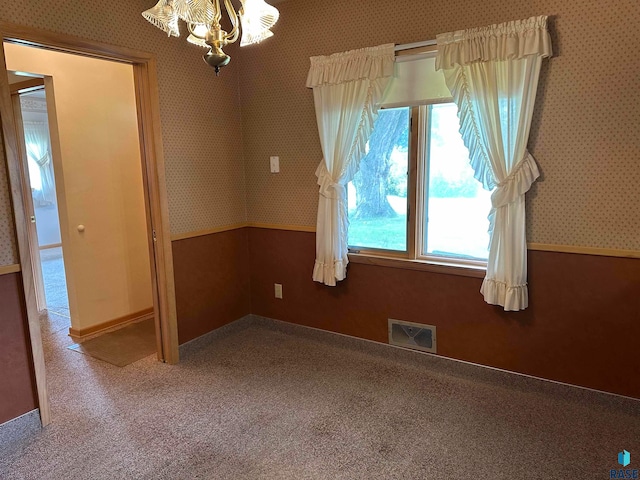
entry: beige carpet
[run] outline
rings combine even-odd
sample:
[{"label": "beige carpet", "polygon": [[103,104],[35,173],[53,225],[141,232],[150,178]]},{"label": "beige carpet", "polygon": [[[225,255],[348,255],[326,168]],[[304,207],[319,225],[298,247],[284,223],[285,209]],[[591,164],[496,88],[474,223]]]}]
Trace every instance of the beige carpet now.
[{"label": "beige carpet", "polygon": [[121,367],[134,363],[156,352],[156,339],[154,318],[132,324],[114,331],[106,333],[92,339],[67,347],[70,349],[112,364]]},{"label": "beige carpet", "polygon": [[640,410],[639,403],[451,362],[419,354],[409,357],[394,350],[301,329],[275,330],[268,324],[238,324],[198,340],[181,349],[182,361],[178,366],[162,364],[151,357],[121,368],[66,350],[69,340],[63,332],[46,339],[46,356],[53,423],[43,431],[25,438],[0,436],[0,479],[393,479],[605,479],[616,466],[617,451],[631,451],[631,468],[637,468],[640,451]]}]

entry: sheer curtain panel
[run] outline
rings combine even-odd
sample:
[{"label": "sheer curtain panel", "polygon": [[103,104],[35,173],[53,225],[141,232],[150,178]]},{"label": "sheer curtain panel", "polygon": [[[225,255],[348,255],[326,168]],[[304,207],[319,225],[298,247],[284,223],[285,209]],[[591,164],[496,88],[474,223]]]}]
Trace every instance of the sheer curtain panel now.
[{"label": "sheer curtain panel", "polygon": [[44,122],[23,121],[24,128],[25,140],[28,157],[38,166],[41,180],[41,201],[45,204],[56,204],[56,198],[54,173],[49,141],[49,133],[48,124]]},{"label": "sheer curtain panel", "polygon": [[348,245],[347,240],[348,218],[346,195],[346,186],[358,170],[361,158],[365,155],[367,142],[372,132],[380,102],[394,70],[394,44],[381,45],[327,56],[311,57],[311,65],[306,86],[313,89],[315,108],[323,158],[316,172],[319,188],[319,199],[316,236],[316,259],[313,272],[313,280],[331,286],[346,277]]},{"label": "sheer curtain panel", "polygon": [[457,105],[462,137],[469,151],[472,168],[485,189],[492,190],[492,208],[490,214],[490,240],[487,271],[481,290],[487,303],[503,306],[505,310],[515,311],[525,309],[528,305],[527,272],[527,251],[525,227],[525,194],[539,175],[535,160],[526,149],[530,128],[542,58],[552,55],[546,15],[523,20],[437,35],[438,52],[435,67],[443,70],[446,82]]}]

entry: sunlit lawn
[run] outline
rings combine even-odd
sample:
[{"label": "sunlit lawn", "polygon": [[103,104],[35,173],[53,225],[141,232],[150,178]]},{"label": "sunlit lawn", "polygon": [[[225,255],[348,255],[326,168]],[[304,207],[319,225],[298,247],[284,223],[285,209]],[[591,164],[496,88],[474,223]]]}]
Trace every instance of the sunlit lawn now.
[{"label": "sunlit lawn", "polygon": [[352,220],[349,227],[349,245],[403,251],[406,249],[406,215],[399,215],[392,218],[378,218],[363,220]]},{"label": "sunlit lawn", "polygon": [[[479,258],[486,258],[488,242],[488,222],[487,217],[490,207],[488,193],[483,199],[464,198],[435,198],[430,200],[427,252],[435,254],[454,254]],[[406,247],[406,199],[390,196],[388,198],[398,216],[391,218],[376,218],[363,220],[351,219],[349,230],[349,246],[405,251]]]}]

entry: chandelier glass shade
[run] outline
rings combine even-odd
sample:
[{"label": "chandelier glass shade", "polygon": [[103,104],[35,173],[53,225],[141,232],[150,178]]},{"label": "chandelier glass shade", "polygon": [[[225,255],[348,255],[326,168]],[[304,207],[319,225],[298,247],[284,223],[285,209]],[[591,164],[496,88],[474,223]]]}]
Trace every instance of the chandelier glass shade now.
[{"label": "chandelier glass shade", "polygon": [[[151,23],[165,32],[169,36],[180,37],[179,20],[183,20],[186,24],[189,34],[186,40],[195,45],[208,49],[203,58],[210,65],[215,68],[217,75],[221,67],[229,64],[230,58],[223,50],[226,45],[236,42],[242,31],[240,46],[244,46],[258,43],[274,35],[270,30],[279,18],[279,10],[262,0],[241,0],[241,8],[236,12],[231,0],[183,0],[159,0],[155,6],[143,12],[142,16]],[[223,6],[232,27],[229,32],[223,30],[220,23],[223,15]]]}]

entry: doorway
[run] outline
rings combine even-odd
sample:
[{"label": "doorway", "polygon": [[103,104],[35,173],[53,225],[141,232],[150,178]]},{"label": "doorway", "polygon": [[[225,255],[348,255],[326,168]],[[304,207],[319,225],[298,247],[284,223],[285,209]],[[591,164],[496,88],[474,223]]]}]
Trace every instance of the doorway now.
[{"label": "doorway", "polygon": [[[57,196],[61,243],[63,248],[71,326],[68,333],[79,343],[98,333],[153,316],[153,303],[143,181],[133,70],[130,65],[20,45],[6,44],[4,48],[8,69],[44,76],[46,105],[44,109],[56,148],[49,148],[47,123],[28,110],[22,112],[23,136],[23,159],[30,167],[24,170],[32,179],[22,182],[38,186],[32,192],[37,238],[32,243],[42,245],[41,235],[48,233],[38,214],[55,214],[53,207]],[[35,98],[42,90],[20,94],[20,105],[14,108],[14,114],[37,103]],[[62,260],[52,258],[47,264],[60,265]]]},{"label": "doorway", "polygon": [[[12,98],[16,107],[14,111],[18,133],[24,140],[21,151],[25,177],[22,181],[30,195],[27,199],[27,207],[32,225],[30,232],[32,246],[33,268],[38,312],[48,320],[41,324],[46,333],[55,333],[70,328],[71,321],[66,282],[56,188],[51,147],[44,81],[35,77],[28,77],[9,71],[9,81],[13,88]],[[24,88],[25,83],[32,86]]]},{"label": "doorway", "polygon": [[[158,358],[169,363],[176,363],[178,359],[178,346],[171,249],[168,226],[168,216],[165,186],[161,136],[159,128],[159,110],[155,69],[155,58],[148,54],[81,40],[75,38],[4,23],[0,23],[3,40],[12,44],[24,44],[42,49],[79,55],[93,59],[112,60],[132,66],[133,84],[137,121],[137,138],[141,161],[144,213],[149,269],[152,279],[152,307],[157,334]],[[13,116],[15,107],[10,100],[10,87],[8,77],[0,78],[0,114],[2,121],[16,225],[16,229],[26,302],[40,412],[43,425],[49,423],[48,397],[40,327],[38,321],[36,294],[34,286],[34,259],[29,244],[29,215],[25,205],[28,191],[20,182],[22,176],[15,120]],[[60,211],[61,243],[65,244],[65,235],[69,236],[69,219],[64,218],[67,213]],[[69,285],[70,315],[74,315],[74,285]],[[4,43],[0,56],[0,67],[6,68],[5,49],[8,45]],[[51,141],[54,154],[60,147],[53,135]],[[78,234],[85,232],[84,225],[73,223]],[[45,84],[53,88],[53,78],[45,76]],[[70,262],[65,249],[63,258],[66,265]],[[64,199],[58,198],[59,206]],[[56,190],[60,192],[59,181]]]}]

